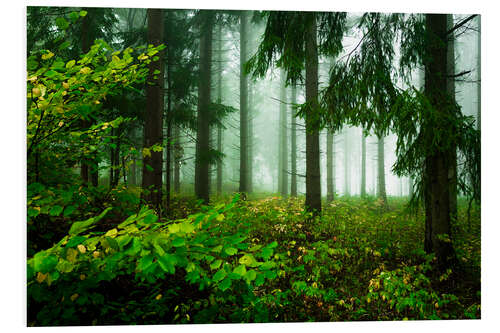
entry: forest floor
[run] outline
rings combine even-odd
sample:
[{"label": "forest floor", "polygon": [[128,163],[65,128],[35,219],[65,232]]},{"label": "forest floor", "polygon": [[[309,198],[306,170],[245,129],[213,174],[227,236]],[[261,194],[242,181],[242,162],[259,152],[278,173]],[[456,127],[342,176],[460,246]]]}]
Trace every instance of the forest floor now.
[{"label": "forest floor", "polygon": [[[407,200],[403,198],[390,198],[386,207],[374,198],[341,198],[324,205],[322,216],[314,218],[303,210],[304,198],[284,198],[263,194],[238,202],[219,224],[223,230],[241,231],[242,225],[249,226],[244,242],[238,250],[273,244],[264,257],[277,262],[276,270],[266,272],[266,282],[250,286],[234,281],[224,288],[197,290],[189,284],[189,273],[179,269],[165,279],[139,283],[130,271],[86,288],[93,302],[82,302],[64,319],[51,320],[54,307],[62,306],[64,300],[53,302],[38,295],[48,290],[28,289],[28,321],[30,325],[143,324],[240,322],[367,321],[388,320],[455,319],[480,318],[480,277],[481,249],[480,221],[478,208],[473,205],[469,217],[467,201],[459,200],[458,218],[453,227],[452,240],[456,253],[457,265],[444,272],[435,269],[435,258],[423,251],[424,224],[422,211],[413,214],[406,209]],[[201,207],[195,199],[174,196],[169,216],[159,220],[184,221],[197,212],[211,213],[215,207]],[[101,221],[102,233],[125,220],[115,215]],[[215,200],[220,208],[229,203],[230,198]],[[100,311],[89,309],[98,303]],[[246,281],[255,280],[255,274]],[[76,269],[73,273],[84,274]]]}]

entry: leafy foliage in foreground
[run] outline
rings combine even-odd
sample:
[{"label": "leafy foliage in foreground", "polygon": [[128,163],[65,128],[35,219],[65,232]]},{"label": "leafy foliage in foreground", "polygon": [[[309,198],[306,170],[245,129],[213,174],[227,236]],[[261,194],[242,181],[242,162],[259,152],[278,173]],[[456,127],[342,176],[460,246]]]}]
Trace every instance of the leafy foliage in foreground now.
[{"label": "leafy foliage in foreground", "polygon": [[100,223],[112,216],[115,210],[110,207],[86,220],[73,223],[64,237],[49,249],[37,252],[28,262],[28,308],[30,325],[146,324],[171,323],[374,320],[439,319],[480,318],[480,310],[479,273],[480,254],[478,213],[473,209],[471,228],[466,227],[465,203],[460,205],[459,217],[454,230],[453,241],[463,267],[441,274],[433,269],[434,257],[422,253],[422,217],[409,216],[404,209],[404,200],[391,199],[389,210],[382,209],[377,201],[353,199],[336,201],[328,205],[322,217],[313,218],[303,211],[303,200],[293,198],[286,200],[276,197],[240,202],[237,197],[231,201],[214,206],[193,206],[200,211],[175,220],[159,220],[153,211],[144,207],[127,218],[113,223],[104,230]]}]

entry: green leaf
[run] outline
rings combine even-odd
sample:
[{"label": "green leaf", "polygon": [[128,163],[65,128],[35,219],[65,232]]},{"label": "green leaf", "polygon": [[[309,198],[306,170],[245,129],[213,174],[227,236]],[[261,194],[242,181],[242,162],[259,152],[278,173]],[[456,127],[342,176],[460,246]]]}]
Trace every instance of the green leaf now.
[{"label": "green leaf", "polygon": [[52,78],[57,75],[59,74],[57,72],[52,70],[48,70],[48,71],[44,73],[44,77],[45,76],[49,78]]},{"label": "green leaf", "polygon": [[154,214],[149,214],[151,215],[147,215],[144,219],[144,223],[149,224],[155,223],[158,219],[158,218],[159,217]]},{"label": "green leaf", "polygon": [[66,19],[62,18],[64,17],[59,17],[57,18],[56,18],[55,22],[58,28],[62,30],[66,30],[69,26],[69,24]]},{"label": "green leaf", "polygon": [[253,267],[257,266],[257,261],[253,255],[251,254],[246,254],[240,258],[239,261],[240,264]]},{"label": "green leaf", "polygon": [[219,287],[222,292],[223,291],[227,290],[231,285],[232,281],[230,278],[226,278],[226,279],[223,280],[225,281],[221,281],[223,282],[219,284]]},{"label": "green leaf", "polygon": [[222,262],[223,261],[219,259],[217,260],[216,260],[210,264],[210,268],[213,269],[217,269],[221,266]]},{"label": "green leaf", "polygon": [[176,247],[180,247],[185,245],[185,239],[180,237],[175,238],[172,242],[172,246]]},{"label": "green leaf", "polygon": [[104,217],[108,211],[112,209],[112,207],[107,207],[99,216],[90,218],[89,219],[84,221],[80,221],[73,223],[68,233],[71,235],[76,235],[86,230],[96,223]]},{"label": "green leaf", "polygon": [[87,15],[87,11],[83,10],[82,9],[79,13],[80,16],[83,17]]},{"label": "green leaf", "polygon": [[245,275],[247,271],[246,270],[246,266],[242,265],[240,265],[236,267],[233,271],[233,273],[238,274],[238,275],[243,276]]},{"label": "green leaf", "polygon": [[48,254],[47,252],[43,251],[35,254],[34,259],[34,267],[35,271],[39,272],[44,273],[50,272],[56,266],[58,262],[58,258],[54,255]]},{"label": "green leaf", "polygon": [[223,269],[221,269],[215,273],[212,279],[213,279],[213,281],[217,282],[221,280],[227,276],[227,272]]},{"label": "green leaf", "polygon": [[249,280],[247,281],[252,281],[256,279],[257,274],[255,270],[249,270],[245,275],[245,279]]},{"label": "green leaf", "polygon": [[62,207],[58,205],[55,205],[50,209],[49,214],[52,216],[57,216],[61,214],[63,210],[63,207]]},{"label": "green leaf", "polygon": [[83,243],[87,238],[82,236],[75,236],[70,239],[65,246],[68,248],[74,247],[78,245]]},{"label": "green leaf", "polygon": [[190,222],[186,221],[179,224],[180,231],[186,233],[192,233],[195,229],[195,228]]},{"label": "green leaf", "polygon": [[71,12],[69,15],[69,17],[74,24],[78,19],[80,17],[78,12]]},{"label": "green leaf", "polygon": [[224,250],[226,254],[227,253],[229,255],[233,255],[237,253],[239,251],[235,248],[233,247],[229,247]]},{"label": "green leaf", "polygon": [[271,257],[273,253],[273,249],[271,248],[267,248],[267,247],[262,250],[261,255],[263,259],[267,260]]},{"label": "green leaf", "polygon": [[171,274],[175,274],[175,266],[177,262],[176,258],[175,256],[168,253],[158,258],[158,262],[161,268],[165,271]]},{"label": "green leaf", "polygon": [[265,277],[263,273],[259,273],[257,276],[256,281],[255,279],[255,284],[256,286],[260,286],[264,284],[265,280]]},{"label": "green leaf", "polygon": [[39,215],[40,213],[40,209],[35,209],[31,207],[28,207],[27,212],[28,216],[31,217],[35,217]]},{"label": "green leaf", "polygon": [[76,61],[75,60],[71,60],[67,62],[65,66],[68,70],[69,69],[71,68],[75,65]]},{"label": "green leaf", "polygon": [[76,207],[72,205],[68,206],[66,206],[64,210],[64,217],[68,217],[70,215],[75,211]]}]

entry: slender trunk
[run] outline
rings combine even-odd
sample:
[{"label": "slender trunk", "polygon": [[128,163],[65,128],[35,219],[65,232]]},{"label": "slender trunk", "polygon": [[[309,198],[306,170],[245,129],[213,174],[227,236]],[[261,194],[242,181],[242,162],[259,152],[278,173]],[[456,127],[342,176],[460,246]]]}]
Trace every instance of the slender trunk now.
[{"label": "slender trunk", "polygon": [[386,187],[385,178],[385,164],[384,141],[384,136],[379,136],[377,145],[378,151],[378,187],[377,192],[378,198],[382,200],[383,204],[386,205],[387,203]]},{"label": "slender trunk", "polygon": [[[457,220],[457,150],[456,145],[452,145],[450,152],[450,167],[448,173],[450,190],[450,212],[452,221]],[[458,111],[455,107],[455,81],[453,76],[455,73],[455,51],[454,34],[453,32],[448,36],[447,53],[447,92],[453,104],[453,108],[455,115]],[[447,29],[450,30],[454,27],[453,18],[453,14],[447,14]]]},{"label": "slender trunk", "polygon": [[174,151],[173,155],[174,159],[174,175],[173,179],[174,185],[174,190],[176,193],[180,193],[180,160],[182,157],[182,148],[180,145],[180,130],[178,126],[174,126]]},{"label": "slender trunk", "polygon": [[349,170],[348,143],[349,145],[348,138],[348,129],[346,126],[344,129],[344,196],[349,197],[350,195],[350,189],[349,187],[350,183]]},{"label": "slender trunk", "polygon": [[[297,140],[296,131],[296,124],[295,111],[296,110],[292,109],[291,116],[291,173],[291,196],[297,196],[297,155],[296,138]],[[293,107],[296,103],[296,85],[293,85],[291,93],[291,103]]]},{"label": "slender trunk", "polygon": [[481,128],[481,15],[478,15],[478,28],[477,47],[478,51],[477,62],[477,116],[476,114],[477,120],[477,129],[480,130]]},{"label": "slender trunk", "polygon": [[212,36],[214,13],[208,10],[201,10],[200,15],[202,15],[203,22],[200,28],[201,37],[200,40],[200,71],[198,89],[197,135],[196,142],[195,180],[195,193],[198,199],[202,199],[205,203],[209,203],[209,158],[210,128],[209,124],[210,116],[211,88],[211,72],[212,50]]},{"label": "slender trunk", "polygon": [[[144,145],[147,149],[156,144],[162,144],[163,113],[164,105],[163,93],[164,81],[163,50],[158,53],[158,60],[150,63],[149,67],[148,82],[153,83],[146,86],[146,110],[144,132]],[[155,152],[151,150],[151,154],[143,156],[142,187],[145,192],[143,195],[143,199],[157,208],[161,207],[162,193],[162,157],[163,151]],[[162,9],[147,9],[148,23],[148,43],[157,46],[163,43],[164,17]],[[159,74],[154,73],[159,70]]]},{"label": "slender trunk", "polygon": [[[449,173],[451,161],[451,154],[447,151],[443,151],[439,149],[434,149],[428,152],[425,161],[425,182],[426,238],[424,243],[426,251],[435,253],[438,259],[438,263],[441,268],[449,267],[453,260],[454,254],[452,243],[448,240],[451,236],[450,183]],[[434,42],[426,44],[427,59],[433,59],[425,61],[425,94],[435,111],[435,117],[431,118],[429,128],[424,128],[429,139],[434,138],[433,133],[438,132],[447,133],[442,127],[448,125],[442,121],[447,112],[451,112],[450,107],[450,101],[446,87],[448,82],[446,77],[447,69],[447,18],[445,14],[426,14],[426,30]],[[446,142],[449,138],[439,137],[436,147],[439,147],[441,142]]]},{"label": "slender trunk", "polygon": [[362,143],[361,148],[361,187],[360,194],[362,198],[366,197],[366,137],[362,129],[361,138]]},{"label": "slender trunk", "polygon": [[[166,70],[167,82],[167,101],[166,124],[167,128],[166,161],[165,169],[166,173],[166,184],[165,188],[166,196],[166,206],[167,212],[170,208],[171,194],[171,170],[172,162],[171,164],[172,150],[172,109],[171,105],[172,101],[172,75],[171,71],[173,63],[173,53],[169,51],[169,37],[171,36],[166,36],[167,54]],[[170,23],[171,11],[167,9],[167,21],[169,25]]]},{"label": "slender trunk", "polygon": [[[222,26],[223,25],[219,24],[217,34],[218,43],[217,60],[217,103],[222,104]],[[216,180],[216,190],[219,197],[222,193],[222,183],[223,167],[223,163],[222,159],[217,161]],[[221,124],[218,124],[217,129],[217,150],[221,153],[223,152],[222,143],[222,139],[223,129]]]},{"label": "slender trunk", "polygon": [[306,209],[317,214],[321,214],[321,193],[320,160],[319,130],[318,103],[318,58],[317,35],[316,13],[306,13],[309,17],[307,31],[305,56],[306,54],[306,83],[306,101],[311,107],[306,113],[305,119],[306,125],[306,198],[305,203]]},{"label": "slender trunk", "polygon": [[248,12],[242,10],[240,18],[240,175],[239,192],[246,193],[248,192],[248,81],[244,69],[244,65],[247,60],[248,28],[247,30],[248,22]]},{"label": "slender trunk", "polygon": [[253,92],[252,85],[249,83],[248,90],[249,97],[248,102],[248,181],[248,191],[250,194],[253,190],[253,156],[254,152],[253,147],[254,142],[253,141],[253,130],[254,132],[253,123],[253,109],[252,105],[253,101]]},{"label": "slender trunk", "polygon": [[334,200],[333,179],[333,151],[332,153],[333,147],[333,133],[329,130],[327,131],[326,142],[326,154],[327,188],[327,202],[330,202]]},{"label": "slender trunk", "polygon": [[280,153],[280,169],[281,175],[280,192],[285,199],[288,195],[288,158],[287,135],[287,106],[286,104],[287,100],[285,83],[286,77],[286,73],[283,69],[280,72],[281,81],[280,79],[280,127],[279,135]]}]

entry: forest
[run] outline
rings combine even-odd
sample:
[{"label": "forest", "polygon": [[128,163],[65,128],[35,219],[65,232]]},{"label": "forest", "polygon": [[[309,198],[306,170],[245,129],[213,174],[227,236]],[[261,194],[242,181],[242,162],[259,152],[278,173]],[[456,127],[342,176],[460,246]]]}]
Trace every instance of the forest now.
[{"label": "forest", "polygon": [[167,9],[27,6],[26,11],[26,295],[27,326],[144,325],[206,323],[256,323],[481,319],[481,16],[477,14],[367,13],[287,11]]}]

